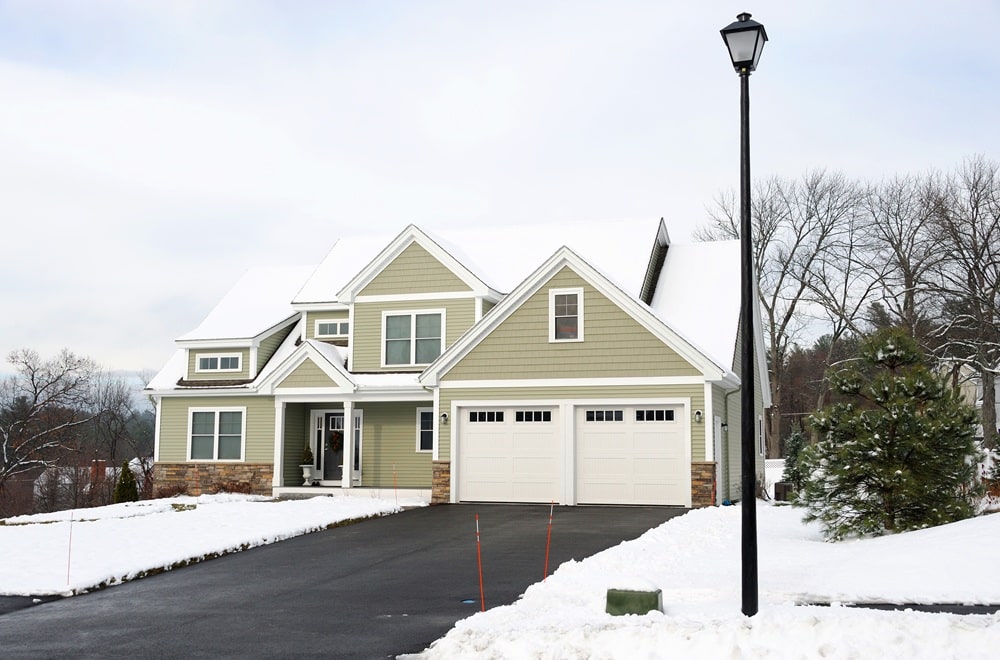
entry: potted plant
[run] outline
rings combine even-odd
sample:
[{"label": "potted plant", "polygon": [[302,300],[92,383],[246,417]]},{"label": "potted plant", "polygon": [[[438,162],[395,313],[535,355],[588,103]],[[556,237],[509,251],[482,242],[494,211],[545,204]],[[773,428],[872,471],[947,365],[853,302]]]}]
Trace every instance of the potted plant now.
[{"label": "potted plant", "polygon": [[305,444],[303,451],[302,462],[299,467],[302,468],[303,474],[304,486],[312,486],[314,477],[314,458],[313,453],[309,444]]}]

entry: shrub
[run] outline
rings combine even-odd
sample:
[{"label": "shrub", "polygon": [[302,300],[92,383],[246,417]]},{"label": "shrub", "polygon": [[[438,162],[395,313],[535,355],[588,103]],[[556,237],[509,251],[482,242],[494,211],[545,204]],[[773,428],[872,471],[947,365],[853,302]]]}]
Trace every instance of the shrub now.
[{"label": "shrub", "polygon": [[115,487],[113,498],[114,503],[131,502],[139,501],[139,495],[137,483],[134,475],[129,465],[128,461],[124,461],[121,468],[118,480]]}]

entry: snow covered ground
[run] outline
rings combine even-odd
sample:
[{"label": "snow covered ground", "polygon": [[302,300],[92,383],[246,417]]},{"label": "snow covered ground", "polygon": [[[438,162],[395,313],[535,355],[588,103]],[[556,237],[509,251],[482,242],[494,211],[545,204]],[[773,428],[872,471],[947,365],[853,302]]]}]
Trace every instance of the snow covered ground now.
[{"label": "snow covered ground", "polygon": [[[139,577],[147,573],[211,556],[271,543],[321,529],[345,520],[398,512],[396,502],[370,498],[348,497],[318,497],[305,500],[274,501],[263,497],[223,494],[161,499],[5,519],[0,527],[0,595],[69,595]],[[408,506],[418,503],[399,502]]]},{"label": "snow covered ground", "polygon": [[[433,658],[996,658],[1000,652],[1000,615],[957,615],[851,609],[838,604],[863,601],[927,603],[1000,603],[1000,580],[991,560],[1000,542],[1000,515],[990,515],[942,527],[874,539],[825,544],[817,526],[802,524],[800,509],[759,504],[760,613],[749,619],[740,614],[739,506],[696,510],[584,561],[565,563],[543,583],[532,585],[518,602],[464,619],[419,657]],[[156,500],[73,512],[71,554],[69,512],[7,519],[0,527],[0,594],[44,595],[73,593],[217,553],[268,543],[322,528],[345,519],[384,514],[398,510],[395,502],[366,498],[325,498],[277,502],[242,495]],[[616,617],[604,613],[607,588],[661,588],[665,613]],[[809,602],[833,602],[833,607],[803,606]],[[552,537],[559,534],[559,514],[556,510]]]},{"label": "snow covered ground", "polygon": [[[974,616],[865,610],[839,606],[845,602],[1000,603],[1000,578],[990,561],[1000,541],[1000,515],[991,515],[942,527],[881,538],[835,543],[823,542],[818,526],[801,524],[801,509],[760,504],[758,508],[760,612],[750,619],[741,615],[740,507],[699,509],[670,521],[638,538],[581,561],[564,563],[546,582],[532,585],[518,602],[468,617],[418,657],[429,658],[934,658],[1000,658],[1000,615]],[[664,613],[613,617],[604,613],[607,588],[662,589]],[[834,607],[801,606],[810,602],[832,602]],[[558,514],[552,532],[558,534]]]}]

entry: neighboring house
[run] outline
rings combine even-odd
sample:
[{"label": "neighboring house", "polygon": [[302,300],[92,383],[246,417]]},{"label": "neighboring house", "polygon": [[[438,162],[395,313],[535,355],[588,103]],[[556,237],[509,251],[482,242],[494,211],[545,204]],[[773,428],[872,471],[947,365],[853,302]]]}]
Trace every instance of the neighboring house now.
[{"label": "neighboring house", "polygon": [[[104,460],[92,460],[89,464],[77,466],[63,466],[44,468],[33,483],[34,511],[44,512],[55,511],[84,506],[99,506],[113,503],[114,490],[120,475],[121,465],[110,465]],[[144,465],[149,472],[150,460],[134,458],[128,464],[133,473],[140,493],[144,490]]]},{"label": "neighboring house", "polygon": [[[947,374],[952,384],[959,389],[962,399],[968,404],[976,408],[979,423],[976,430],[976,437],[981,440],[984,436],[982,421],[982,416],[984,393],[982,380],[977,371],[967,364],[945,361],[942,366],[942,371]],[[995,408],[996,414],[995,418],[1000,426],[1000,378],[995,385]]]},{"label": "neighboring house", "polygon": [[[316,269],[259,269],[249,272],[194,331],[177,339],[178,351],[147,388],[156,403],[156,487],[183,485],[195,494],[227,481],[249,482],[257,492],[279,495],[333,489],[406,489],[436,503],[469,501],[642,504],[701,506],[740,497],[739,244],[734,241],[671,246],[663,220],[427,232],[411,224],[393,239],[340,239]],[[768,402],[759,317],[755,315],[757,448],[761,449],[760,419]],[[312,449],[316,486],[304,489],[301,462],[305,444]],[[758,477],[763,478],[763,456],[758,455]]]}]

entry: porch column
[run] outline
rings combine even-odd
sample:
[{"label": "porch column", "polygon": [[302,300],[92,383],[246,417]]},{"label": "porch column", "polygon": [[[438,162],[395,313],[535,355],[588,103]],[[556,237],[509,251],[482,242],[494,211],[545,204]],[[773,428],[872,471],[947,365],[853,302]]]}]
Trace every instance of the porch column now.
[{"label": "porch column", "polygon": [[274,465],[272,482],[274,487],[281,487],[283,484],[283,458],[284,436],[284,423],[285,403],[276,398],[275,403],[274,455]]},{"label": "porch column", "polygon": [[345,401],[343,405],[344,409],[344,430],[343,449],[342,488],[351,488],[352,484],[354,453],[354,433],[353,402]]}]

